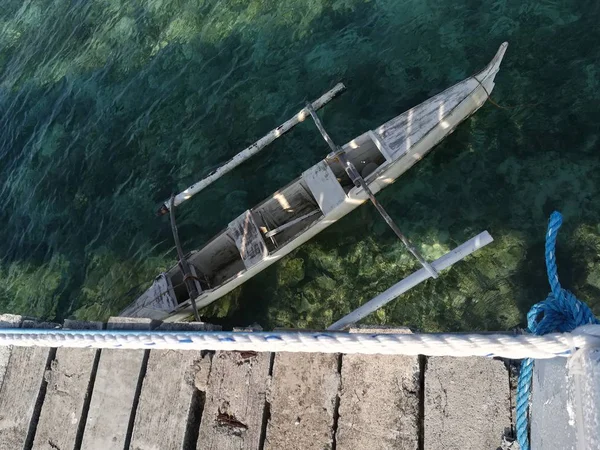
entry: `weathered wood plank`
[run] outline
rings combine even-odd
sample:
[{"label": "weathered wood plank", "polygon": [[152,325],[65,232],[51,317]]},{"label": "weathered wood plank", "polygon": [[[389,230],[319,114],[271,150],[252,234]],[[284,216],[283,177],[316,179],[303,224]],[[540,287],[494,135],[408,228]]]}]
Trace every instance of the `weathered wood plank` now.
[{"label": "weathered wood plank", "polygon": [[[386,143],[393,152],[392,159],[397,159],[410,150],[413,145],[417,143],[433,129],[441,123],[467,98],[481,85],[475,79],[470,78],[449,88],[444,91],[385,123],[375,130]],[[451,127],[446,121],[446,125],[441,125],[446,129]]]},{"label": "weathered wood plank", "polygon": [[[12,351],[13,346],[0,346],[0,387],[2,386],[5,375]],[[23,320],[22,316],[18,315],[6,314],[2,314],[0,317],[0,328],[16,328],[20,327]]]},{"label": "weathered wood plank", "polygon": [[600,449],[600,362],[598,349],[589,348],[580,350],[570,358],[539,359],[534,362],[531,392],[530,421],[530,443],[532,449],[591,450]]},{"label": "weathered wood plank", "polygon": [[141,317],[155,319],[159,319],[164,317],[166,312],[174,310],[177,306],[176,296],[170,280],[165,273],[160,273],[154,280],[151,286],[136,300],[119,313],[120,317]]},{"label": "weathered wood plank", "polygon": [[[37,420],[41,405],[44,400],[45,386],[44,374],[48,364],[54,353],[53,349],[40,347],[14,347],[12,351],[9,362],[0,391],[0,450],[14,450],[30,446],[34,437]],[[26,320],[22,324],[22,328],[54,328],[58,325],[51,323],[42,323]]]},{"label": "weathered wood plank", "polygon": [[[138,390],[138,384],[143,373],[147,359],[147,350],[126,350],[108,349],[101,352],[81,448],[88,450],[121,450],[128,446],[131,419],[135,413],[134,404]],[[137,319],[121,317],[109,318],[107,329],[151,329],[157,324],[150,319]]]},{"label": "weathered wood plank", "polygon": [[268,249],[252,216],[252,212],[249,209],[229,224],[228,231],[229,236],[234,240],[239,251],[242,259],[246,268],[250,268],[268,255]]},{"label": "weathered wood plank", "polygon": [[371,130],[367,132],[370,139],[373,141],[377,148],[388,162],[392,162],[394,159],[394,153],[385,140],[383,140],[379,134]]},{"label": "weathered wood plank", "polygon": [[510,397],[509,374],[502,361],[479,357],[460,358],[444,357],[430,357],[427,362],[425,376],[424,433],[424,448],[435,450],[495,449],[501,447],[504,434],[510,431]]},{"label": "weathered wood plank", "polygon": [[271,390],[269,397],[271,418],[268,422],[265,445],[265,449],[300,449],[304,450],[315,449],[331,449],[333,444],[334,417],[340,385],[340,376],[338,369],[340,354],[277,353],[274,362]]},{"label": "weathered wood plank", "polygon": [[[137,450],[154,450],[158,449],[185,450],[195,447],[197,438],[205,392],[201,392],[195,385],[196,377],[207,377],[210,370],[211,358],[209,354],[202,355],[200,351],[166,350],[151,350],[139,400],[130,448]],[[157,329],[170,331],[181,330],[194,331],[213,330],[219,328],[205,323],[164,323]]]},{"label": "weathered wood plank", "polygon": [[206,395],[206,399],[197,444],[197,450],[255,450],[259,448],[262,431],[262,427],[266,412],[266,392],[268,383],[271,358],[271,353],[229,352],[218,352],[214,355]]},{"label": "weathered wood plank", "polygon": [[[419,439],[420,368],[418,356],[370,355],[351,354],[342,356],[341,382],[342,386],[340,398],[338,426],[336,434],[337,450],[367,449],[371,450],[406,449],[418,449]],[[349,331],[375,334],[390,333],[411,333],[408,328],[370,327],[359,327]]]},{"label": "weathered wood plank", "polygon": [[346,195],[335,175],[325,160],[320,162],[303,173],[302,177],[318,204],[324,215],[326,215],[346,200]]},{"label": "weathered wood plank", "polygon": [[569,412],[568,405],[574,402],[568,397],[572,396],[568,381],[569,377],[568,362],[567,358],[556,358],[548,360],[536,360],[534,365],[530,414],[531,438],[531,449],[538,449],[554,448],[564,450],[576,450],[577,446],[577,430],[574,422],[573,411]]},{"label": "weathered wood plank", "polygon": [[[80,349],[58,348],[48,371],[46,371],[45,378],[48,384],[44,401],[41,411],[33,444],[33,449],[53,450],[58,449],[75,449],[78,433],[82,432],[85,425],[82,420],[87,412],[85,408],[88,399],[90,383],[93,379],[99,350],[95,349]],[[62,328],[67,329],[103,329],[103,322],[82,322],[66,320]]]}]

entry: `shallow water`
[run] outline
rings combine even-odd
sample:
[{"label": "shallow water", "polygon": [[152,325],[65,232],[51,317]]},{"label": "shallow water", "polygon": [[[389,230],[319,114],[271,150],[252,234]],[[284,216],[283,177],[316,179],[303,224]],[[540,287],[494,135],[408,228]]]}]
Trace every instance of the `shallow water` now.
[{"label": "shallow water", "polygon": [[[428,281],[368,318],[368,322],[409,325],[428,331],[507,329],[523,324],[527,309],[548,294],[542,248],[547,218],[554,208],[565,214],[565,225],[559,236],[558,263],[562,283],[600,312],[600,159],[599,152],[600,50],[600,5],[593,0],[427,1],[283,0],[279,1],[125,0],[4,0],[0,15],[0,310],[51,318],[105,319],[133,300],[159,271],[173,263],[176,257],[167,219],[153,216],[159,202],[197,180],[341,80],[349,90],[319,113],[334,139],[340,144],[400,113],[485,66],[503,40],[510,43],[493,95],[499,107],[488,103],[405,176],[377,196],[430,261],[486,228],[496,241],[436,279]],[[365,205],[206,311],[205,318],[229,325],[257,323],[267,326],[322,328],[418,268],[370,205]],[[199,246],[244,210],[260,201],[323,157],[329,151],[312,124],[306,121],[253,159],[177,210],[180,234],[187,250]]]}]

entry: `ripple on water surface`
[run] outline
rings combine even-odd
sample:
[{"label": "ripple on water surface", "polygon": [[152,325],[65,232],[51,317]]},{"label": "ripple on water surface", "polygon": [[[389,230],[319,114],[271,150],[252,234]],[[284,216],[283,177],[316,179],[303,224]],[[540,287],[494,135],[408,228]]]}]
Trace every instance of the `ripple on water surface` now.
[{"label": "ripple on water surface", "polygon": [[[428,281],[367,319],[371,322],[410,325],[429,330],[509,329],[521,323],[529,306],[547,295],[542,245],[547,217],[554,208],[564,212],[565,226],[559,238],[558,262],[562,282],[600,312],[600,212],[598,204],[600,175],[598,108],[600,93],[599,7],[592,1],[409,1],[301,0],[229,2],[186,0],[123,1],[4,0],[0,16],[0,223],[0,310],[51,318],[105,319],[136,297],[157,273],[176,260],[168,223],[153,216],[159,202],[197,180],[341,80],[349,90],[320,114],[334,139],[341,143],[378,125],[483,67],[503,40],[511,42],[493,96],[503,109],[489,103],[379,198],[406,233],[431,260],[485,228],[496,238],[494,243],[434,281]],[[362,207],[204,312],[211,319],[241,326],[256,321],[266,326],[322,328],[417,268],[371,206]],[[308,121],[177,210],[185,249],[197,247],[242,212],[294,178],[325,155],[328,149]]]}]

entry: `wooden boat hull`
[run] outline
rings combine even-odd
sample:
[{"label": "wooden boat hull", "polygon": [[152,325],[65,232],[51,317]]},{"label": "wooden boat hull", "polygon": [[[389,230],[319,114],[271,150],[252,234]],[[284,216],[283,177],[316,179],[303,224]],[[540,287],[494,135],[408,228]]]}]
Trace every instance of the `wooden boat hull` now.
[{"label": "wooden boat hull", "polygon": [[[507,47],[504,42],[488,66],[481,72],[455,85],[375,129],[357,137],[343,147],[349,151],[360,146],[374,144],[386,160],[365,178],[371,190],[376,193],[393,182],[420,160],[460,124],[483,105],[494,88],[494,80]],[[361,187],[353,187],[346,191],[332,182],[331,161],[324,160],[304,173],[302,179],[306,181],[322,212],[322,216],[312,223],[291,241],[271,251],[255,249],[259,252],[252,256],[252,263],[221,284],[212,289],[206,289],[196,299],[197,308],[206,306],[228,293],[291,252],[365,202],[368,197]],[[122,315],[154,318],[169,321],[183,320],[193,312],[190,300],[186,300],[170,311],[158,308],[150,304],[147,295],[141,297],[123,311]]]}]

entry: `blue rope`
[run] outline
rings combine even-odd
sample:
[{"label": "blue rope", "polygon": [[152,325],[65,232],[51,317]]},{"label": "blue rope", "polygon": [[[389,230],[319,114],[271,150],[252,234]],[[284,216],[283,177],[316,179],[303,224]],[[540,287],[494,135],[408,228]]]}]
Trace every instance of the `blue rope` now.
[{"label": "blue rope", "polygon": [[[592,323],[596,324],[600,323],[587,305],[576,298],[571,292],[562,288],[558,278],[555,251],[557,235],[562,223],[562,215],[557,212],[553,212],[550,217],[546,236],[545,255],[548,279],[551,287],[551,292],[545,300],[534,305],[527,314],[528,326],[528,331],[536,335],[541,335],[552,332],[569,332],[579,326]],[[517,388],[516,415],[517,440],[522,450],[529,450],[529,434],[528,413],[531,383],[533,372],[533,359],[526,359],[522,361]]]}]

